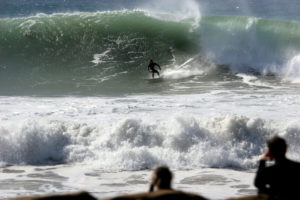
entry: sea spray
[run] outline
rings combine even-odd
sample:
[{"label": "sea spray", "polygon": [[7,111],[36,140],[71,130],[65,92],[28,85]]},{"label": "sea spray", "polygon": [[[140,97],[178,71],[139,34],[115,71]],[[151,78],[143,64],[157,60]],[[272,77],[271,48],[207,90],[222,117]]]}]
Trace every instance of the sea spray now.
[{"label": "sea spray", "polygon": [[288,61],[298,54],[300,41],[297,33],[300,27],[298,22],[290,22],[244,17],[223,17],[211,16],[201,21],[201,46],[204,50],[204,52],[216,62],[220,64],[229,64],[233,70],[239,72],[247,72],[250,67],[263,74],[272,73],[276,75],[282,75],[280,71]]},{"label": "sea spray", "polygon": [[276,123],[258,118],[249,118],[242,116],[228,115],[228,116],[209,118],[205,120],[192,117],[172,117],[156,124],[150,123],[145,119],[128,118],[104,127],[98,126],[89,126],[88,124],[53,121],[35,120],[17,124],[16,128],[2,125],[0,137],[1,144],[0,155],[0,161],[10,164],[29,164],[34,165],[39,164],[44,165],[54,163],[92,163],[97,162],[100,168],[107,169],[138,170],[151,168],[157,165],[166,164],[178,169],[185,169],[201,167],[235,168],[250,169],[256,167],[258,157],[266,150],[265,141],[273,135],[280,134],[290,142],[290,155],[295,158],[299,150],[297,146],[299,127],[292,125],[282,130],[276,129]]},{"label": "sea spray", "polygon": [[300,55],[295,55],[297,56],[292,57],[286,64],[283,68],[281,72],[281,73],[285,79],[294,83],[300,83],[300,71],[299,67],[300,63]]},{"label": "sea spray", "polygon": [[60,123],[43,121],[27,121],[23,123],[14,124],[13,126],[8,129],[1,127],[0,132],[1,137],[0,138],[1,149],[0,152],[1,162],[9,164],[42,164],[44,165],[52,163],[62,163],[66,157],[65,151],[65,147],[69,142],[69,137],[65,135],[62,127]]},{"label": "sea spray", "polygon": [[201,19],[201,15],[199,5],[195,0],[186,0],[184,4],[179,0],[166,0],[164,1],[154,0],[152,1],[142,2],[137,6],[147,12],[146,13],[147,15],[160,20],[173,21],[181,22],[186,20],[187,21],[192,21],[192,28],[195,28],[199,26],[199,23]]}]

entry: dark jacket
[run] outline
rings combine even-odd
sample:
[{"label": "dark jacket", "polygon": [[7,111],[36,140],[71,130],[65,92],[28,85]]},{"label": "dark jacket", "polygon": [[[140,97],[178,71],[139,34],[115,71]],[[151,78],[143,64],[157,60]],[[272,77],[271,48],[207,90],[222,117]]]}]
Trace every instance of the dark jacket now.
[{"label": "dark jacket", "polygon": [[257,187],[260,194],[267,194],[271,196],[278,197],[281,199],[299,199],[300,185],[299,186],[300,176],[300,163],[295,162],[288,159],[284,159],[279,162],[276,162],[274,165],[266,167],[265,161],[260,161],[258,170],[255,179],[255,186]]}]

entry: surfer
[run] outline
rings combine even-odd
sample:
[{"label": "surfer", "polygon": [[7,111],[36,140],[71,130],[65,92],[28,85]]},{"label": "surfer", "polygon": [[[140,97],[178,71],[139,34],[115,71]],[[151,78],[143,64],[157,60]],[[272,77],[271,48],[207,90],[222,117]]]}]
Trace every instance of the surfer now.
[{"label": "surfer", "polygon": [[159,72],[155,69],[155,66],[158,66],[159,70],[161,70],[161,68],[159,64],[153,62],[153,60],[151,59],[149,64],[148,67],[148,71],[152,73],[152,78],[154,78],[154,73],[157,73],[158,76],[160,76]]}]

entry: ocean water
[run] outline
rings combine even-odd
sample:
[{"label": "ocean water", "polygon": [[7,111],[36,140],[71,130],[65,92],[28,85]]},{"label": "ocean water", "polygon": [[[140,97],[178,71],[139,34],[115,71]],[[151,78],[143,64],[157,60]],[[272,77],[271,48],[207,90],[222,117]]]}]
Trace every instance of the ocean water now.
[{"label": "ocean water", "polygon": [[[96,197],[102,198],[147,191],[152,171],[158,165],[168,165],[174,173],[174,188],[199,194],[211,199],[221,199],[257,193],[253,183],[258,160],[266,148],[265,141],[276,134],[284,137],[289,143],[288,157],[300,162],[300,121],[299,117],[300,99],[300,3],[295,0],[284,1],[274,0],[213,0],[163,0],[128,0],[51,0],[0,0],[0,183],[1,198],[74,192],[80,190],[86,190]],[[160,64],[162,79],[153,79],[146,69],[150,58]]]}]

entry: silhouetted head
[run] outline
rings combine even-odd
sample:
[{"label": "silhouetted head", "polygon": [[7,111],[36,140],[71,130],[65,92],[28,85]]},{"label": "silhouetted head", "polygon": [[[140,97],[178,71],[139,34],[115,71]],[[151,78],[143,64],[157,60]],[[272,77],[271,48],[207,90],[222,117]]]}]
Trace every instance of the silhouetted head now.
[{"label": "silhouetted head", "polygon": [[153,60],[151,58],[150,63],[153,63]]},{"label": "silhouetted head", "polygon": [[267,141],[267,143],[268,147],[271,154],[276,160],[281,160],[279,159],[285,158],[285,154],[287,150],[287,146],[286,141],[282,138],[278,136],[276,136]]},{"label": "silhouetted head", "polygon": [[172,174],[168,167],[164,166],[162,166],[157,168],[156,168],[153,174],[152,180],[153,182],[151,183],[159,189],[171,189],[171,186]]}]

